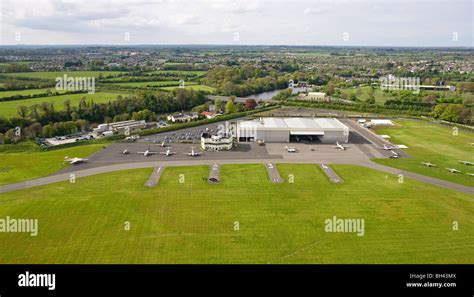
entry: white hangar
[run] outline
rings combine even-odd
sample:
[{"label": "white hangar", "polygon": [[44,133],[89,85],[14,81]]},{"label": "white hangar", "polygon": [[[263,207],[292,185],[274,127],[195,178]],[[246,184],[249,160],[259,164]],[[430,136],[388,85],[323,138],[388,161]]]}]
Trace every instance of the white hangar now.
[{"label": "white hangar", "polygon": [[274,142],[282,142],[305,141],[328,143],[347,143],[349,136],[349,128],[338,120],[334,118],[303,118],[299,117],[285,118],[265,117],[260,119],[241,121],[237,122],[236,137],[239,142],[251,142],[255,141]]}]

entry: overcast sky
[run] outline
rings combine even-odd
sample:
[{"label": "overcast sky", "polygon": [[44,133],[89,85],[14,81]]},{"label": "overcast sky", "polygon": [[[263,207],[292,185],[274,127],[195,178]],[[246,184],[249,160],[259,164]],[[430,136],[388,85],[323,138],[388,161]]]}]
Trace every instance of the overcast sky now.
[{"label": "overcast sky", "polygon": [[342,45],[385,46],[473,46],[473,0],[375,0],[371,1],[363,0],[347,1],[337,0],[241,0],[128,0],[0,0],[1,44],[118,44],[231,44]]}]

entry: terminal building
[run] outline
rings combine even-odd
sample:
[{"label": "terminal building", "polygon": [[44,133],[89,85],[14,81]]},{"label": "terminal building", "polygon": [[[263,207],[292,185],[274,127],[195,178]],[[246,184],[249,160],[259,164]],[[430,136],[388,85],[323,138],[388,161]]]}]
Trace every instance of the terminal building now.
[{"label": "terminal building", "polygon": [[231,134],[217,135],[212,135],[208,133],[203,133],[201,136],[201,148],[204,150],[208,151],[212,151],[231,150],[233,147],[233,138]]},{"label": "terminal building", "polygon": [[296,142],[301,141],[318,142],[328,144],[332,144],[338,142],[343,143],[347,143],[349,138],[349,128],[338,120],[334,118],[303,118],[299,117],[285,118],[265,117],[260,119],[241,121],[237,122],[236,137],[239,142],[254,142],[254,141],[271,143],[272,142]]}]

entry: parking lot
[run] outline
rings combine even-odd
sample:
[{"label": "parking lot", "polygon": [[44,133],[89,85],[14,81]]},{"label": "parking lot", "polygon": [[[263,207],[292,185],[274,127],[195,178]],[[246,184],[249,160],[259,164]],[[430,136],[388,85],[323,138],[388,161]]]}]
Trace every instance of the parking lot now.
[{"label": "parking lot", "polygon": [[166,132],[158,134],[145,136],[136,141],[142,143],[160,143],[164,142],[168,144],[175,143],[192,143],[196,144],[200,143],[200,137],[203,132],[216,133],[219,125],[225,125],[225,122],[219,122],[217,123],[209,124],[196,127],[190,128],[174,131]]}]

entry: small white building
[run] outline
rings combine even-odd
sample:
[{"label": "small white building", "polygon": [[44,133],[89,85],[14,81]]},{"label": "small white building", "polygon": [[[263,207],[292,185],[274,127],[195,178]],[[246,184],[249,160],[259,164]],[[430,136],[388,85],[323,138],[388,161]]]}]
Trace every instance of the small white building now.
[{"label": "small white building", "polygon": [[203,133],[201,136],[201,147],[203,150],[212,151],[231,150],[233,146],[233,138],[231,134],[219,135],[212,135],[208,133]]},{"label": "small white building", "polygon": [[[99,134],[104,135],[105,132],[120,133],[118,134],[130,133],[132,132],[141,130],[147,128],[146,121],[142,120],[141,121],[131,120],[127,120],[129,121],[124,121],[111,123],[107,124],[100,124],[97,128],[93,129],[93,132]],[[111,133],[107,133],[105,134],[109,134]]]},{"label": "small white building", "polygon": [[308,92],[307,96],[305,98],[306,100],[323,101],[327,100],[328,99],[326,95],[326,93],[322,92]]},{"label": "small white building", "polygon": [[181,113],[169,115],[167,116],[167,120],[173,122],[173,123],[178,122],[190,122],[190,121],[198,119],[199,114],[195,112],[191,112],[189,113]]},{"label": "small white building", "polygon": [[370,121],[371,125],[394,125],[392,121],[387,119],[373,119]]}]

